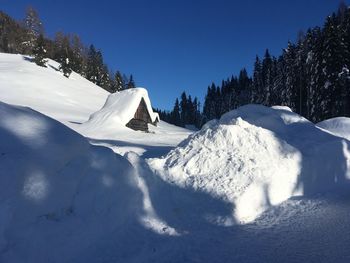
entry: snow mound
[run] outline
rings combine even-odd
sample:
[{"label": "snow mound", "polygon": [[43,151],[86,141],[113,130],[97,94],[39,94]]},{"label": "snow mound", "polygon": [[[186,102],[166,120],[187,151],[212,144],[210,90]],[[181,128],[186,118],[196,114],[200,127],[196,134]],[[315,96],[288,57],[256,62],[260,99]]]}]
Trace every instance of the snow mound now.
[{"label": "snow mound", "polygon": [[216,197],[231,203],[233,207],[233,221],[238,222],[248,222],[253,220],[266,209],[271,206],[279,204],[294,195],[311,194],[340,188],[346,184],[350,178],[348,175],[350,159],[348,142],[324,132],[307,120],[284,107],[269,108],[258,105],[247,105],[223,115],[220,120],[214,120],[208,123],[198,132],[192,135],[166,156],[162,158],[148,160],[149,165],[165,180],[180,186],[206,192]]},{"label": "snow mound", "polygon": [[98,111],[92,114],[87,122],[82,125],[88,127],[103,127],[103,129],[114,129],[117,127],[124,126],[133,118],[138,107],[143,98],[145,102],[152,121],[153,123],[157,117],[159,121],[159,117],[158,114],[153,112],[150,100],[148,94],[147,90],[143,88],[136,88],[132,89],[129,89],[114,93],[109,95],[103,107]]},{"label": "snow mound", "polygon": [[344,117],[336,117],[338,118],[334,118],[330,119],[317,123],[317,126],[323,129],[328,131],[333,134],[337,136],[342,137],[348,140],[350,140],[350,118]]},{"label": "snow mound", "polygon": [[27,57],[22,55],[0,53],[0,100],[6,103],[27,106],[32,108],[53,118],[63,122],[85,122],[92,113],[100,109],[106,100],[109,93],[73,71],[69,78],[64,77],[62,72],[59,71],[59,63],[49,59],[46,68],[38,66]]},{"label": "snow mound", "polygon": [[77,257],[102,237],[125,226],[125,222],[130,222],[132,211],[136,209],[134,201],[138,195],[130,176],[133,170],[131,164],[124,158],[115,154],[109,149],[90,145],[85,138],[58,122],[28,108],[13,106],[0,102],[0,258],[0,262],[48,262],[61,262],[63,254],[66,262],[78,262],[72,259]]}]

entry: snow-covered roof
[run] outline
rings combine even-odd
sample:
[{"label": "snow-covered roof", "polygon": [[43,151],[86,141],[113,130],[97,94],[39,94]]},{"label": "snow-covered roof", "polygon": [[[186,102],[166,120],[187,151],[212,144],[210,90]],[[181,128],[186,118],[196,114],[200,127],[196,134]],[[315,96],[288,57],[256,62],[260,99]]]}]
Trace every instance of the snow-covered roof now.
[{"label": "snow-covered roof", "polygon": [[112,125],[125,125],[133,118],[138,107],[143,98],[153,123],[159,117],[158,113],[153,112],[150,100],[148,94],[147,90],[143,88],[135,88],[133,89],[129,89],[114,93],[109,95],[103,107],[98,111],[92,114],[86,124],[92,124],[90,123],[98,124],[104,127]]}]

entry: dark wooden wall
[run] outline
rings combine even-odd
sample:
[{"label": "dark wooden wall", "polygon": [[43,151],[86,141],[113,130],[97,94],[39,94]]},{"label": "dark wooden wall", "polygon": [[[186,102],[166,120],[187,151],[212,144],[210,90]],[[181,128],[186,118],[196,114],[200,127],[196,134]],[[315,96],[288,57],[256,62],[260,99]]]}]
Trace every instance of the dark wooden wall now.
[{"label": "dark wooden wall", "polygon": [[138,107],[135,113],[134,118],[129,121],[126,125],[128,127],[134,130],[139,130],[143,131],[148,132],[148,123],[151,123],[152,125],[152,120],[148,111],[147,108],[146,104],[143,98],[142,98]]}]

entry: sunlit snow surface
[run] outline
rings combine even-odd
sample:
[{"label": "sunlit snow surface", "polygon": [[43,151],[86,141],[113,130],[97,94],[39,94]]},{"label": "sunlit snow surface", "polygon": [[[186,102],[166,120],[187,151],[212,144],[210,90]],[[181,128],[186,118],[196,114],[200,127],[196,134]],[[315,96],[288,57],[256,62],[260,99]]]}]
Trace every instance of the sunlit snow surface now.
[{"label": "sunlit snow surface", "polygon": [[209,122],[202,129],[183,142],[163,158],[150,159],[149,164],[164,180],[186,188],[191,188],[209,193],[232,204],[233,216],[233,221],[247,223],[253,220],[269,207],[277,205],[293,196],[308,195],[340,188],[347,184],[347,169],[343,169],[348,163],[348,155],[344,151],[344,145],[350,144],[346,141],[323,132],[310,122],[298,115],[283,107],[268,108],[260,105],[248,105],[223,115],[221,119]]},{"label": "sunlit snow surface", "polygon": [[38,67],[21,55],[0,54],[0,100],[12,104],[27,106],[36,110],[0,103],[0,262],[158,262],[350,262],[350,232],[349,159],[349,141],[336,134],[338,128],[334,128],[331,135],[285,107],[278,106],[271,108],[254,105],[243,107],[207,124],[201,131],[195,132],[173,126],[161,121],[157,127],[150,125],[150,133],[136,132],[122,126],[96,127],[84,129],[82,124],[105,104],[108,93],[74,73],[67,79],[57,69],[59,64],[49,60],[47,68]]}]

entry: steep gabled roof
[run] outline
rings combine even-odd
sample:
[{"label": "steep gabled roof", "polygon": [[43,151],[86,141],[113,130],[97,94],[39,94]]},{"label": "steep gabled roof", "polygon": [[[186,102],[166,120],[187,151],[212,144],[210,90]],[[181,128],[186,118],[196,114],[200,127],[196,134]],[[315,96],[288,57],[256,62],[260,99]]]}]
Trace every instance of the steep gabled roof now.
[{"label": "steep gabled roof", "polygon": [[114,93],[109,95],[103,107],[98,111],[91,115],[89,119],[85,124],[94,124],[103,127],[118,125],[125,125],[133,118],[136,111],[142,99],[144,99],[146,106],[153,123],[159,117],[158,113],[154,113],[152,109],[151,103],[149,98],[147,90],[143,88],[135,88],[133,89],[129,89]]}]

